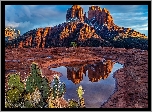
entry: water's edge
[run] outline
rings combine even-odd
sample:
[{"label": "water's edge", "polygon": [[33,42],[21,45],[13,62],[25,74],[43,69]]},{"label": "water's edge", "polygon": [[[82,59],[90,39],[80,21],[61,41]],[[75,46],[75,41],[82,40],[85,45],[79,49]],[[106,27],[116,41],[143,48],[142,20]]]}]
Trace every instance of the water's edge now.
[{"label": "water's edge", "polygon": [[100,108],[102,108],[102,106],[103,106],[110,101],[113,96],[118,90],[118,81],[116,77],[114,76],[117,75],[117,72],[122,69],[124,68],[121,68],[117,70],[113,73],[113,77],[115,80],[115,87],[114,91],[107,100],[107,101],[102,104]]},{"label": "water's edge", "polygon": [[[109,95],[109,97],[107,97],[107,99],[104,102],[101,101],[102,102],[102,104],[100,104],[98,108],[101,108],[100,106],[103,106],[104,104],[107,103],[115,92],[117,92],[117,85],[118,83],[117,83],[117,79],[115,78],[115,75],[117,73],[117,71],[123,68],[123,64],[120,63],[117,63],[117,64],[121,64],[122,66],[121,67],[118,67],[118,69],[117,69],[117,67],[115,68],[116,70],[111,73],[112,76],[111,77],[113,78],[114,81],[114,84],[115,84],[114,89],[111,95]],[[58,67],[55,67],[55,68],[58,68]],[[56,71],[56,70],[53,70]],[[60,66],[59,67],[60,67]],[[59,72],[59,71],[58,72]]]}]

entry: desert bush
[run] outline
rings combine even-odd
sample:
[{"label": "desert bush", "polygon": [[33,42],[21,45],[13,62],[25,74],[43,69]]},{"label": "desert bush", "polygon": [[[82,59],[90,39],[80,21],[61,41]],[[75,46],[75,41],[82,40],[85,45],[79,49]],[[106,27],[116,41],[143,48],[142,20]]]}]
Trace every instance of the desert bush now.
[{"label": "desert bush", "polygon": [[[8,77],[8,88],[5,93],[5,108],[84,108],[85,106],[84,102],[84,98],[82,96],[84,93],[82,86],[79,86],[78,90],[77,88],[77,92],[79,99],[79,101],[73,100],[74,99],[66,101],[64,98],[64,94],[66,93],[66,85],[63,83],[61,83],[59,77],[56,75],[55,74],[52,82],[49,82],[47,78],[44,76],[43,75],[40,68],[39,68],[38,64],[33,62],[31,66],[31,72],[30,74],[25,81],[25,82],[22,81],[20,77],[20,74],[9,74]],[[67,102],[63,105],[63,101]]]}]

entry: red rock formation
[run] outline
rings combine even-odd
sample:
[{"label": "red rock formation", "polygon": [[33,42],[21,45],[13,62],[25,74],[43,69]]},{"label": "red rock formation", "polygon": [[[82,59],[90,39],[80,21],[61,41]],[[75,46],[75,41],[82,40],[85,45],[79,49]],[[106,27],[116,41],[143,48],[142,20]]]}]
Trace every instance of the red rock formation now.
[{"label": "red rock formation", "polygon": [[[78,5],[74,5],[69,9],[68,10],[66,16],[66,20],[77,17],[80,20],[73,20],[68,23],[66,22],[59,25],[54,26],[53,28],[49,27],[43,28],[39,28],[36,30],[32,30],[27,32],[25,36],[23,38],[26,40],[19,40],[19,43],[18,47],[32,47],[41,48],[53,46],[67,46],[66,42],[67,43],[71,42],[69,41],[77,40],[78,37],[78,41],[84,41],[92,37],[97,38],[102,38],[100,37],[107,38],[117,38],[139,37],[146,38],[146,36],[145,35],[133,30],[130,28],[118,27],[120,26],[115,25],[113,19],[108,10],[104,8],[102,9],[98,6],[93,6],[89,7],[88,15],[88,19],[86,16],[86,12],[84,15],[83,12],[83,8]],[[98,28],[97,31],[93,26],[89,26],[88,24],[83,21],[86,20],[91,20],[94,16],[95,18],[95,19],[92,24],[96,22],[100,25],[104,25],[102,24],[106,25],[102,27],[101,31],[100,32]],[[16,47],[18,43],[12,42],[12,44],[11,45],[10,43],[6,46]],[[82,27],[79,27],[79,23],[80,25]],[[67,41],[64,41],[64,39],[65,39]],[[110,32],[112,31],[113,33]],[[67,39],[64,38],[69,38]],[[59,38],[60,36],[60,40]],[[47,43],[46,41],[47,39]]]},{"label": "red rock formation", "polygon": [[[24,48],[25,46],[28,47],[32,47],[32,36],[28,36],[24,42],[23,46],[24,44]],[[21,44],[20,43],[20,45],[21,45]]]},{"label": "red rock formation", "polygon": [[[36,46],[34,47],[38,48],[42,48],[40,47],[44,48],[45,46],[45,42],[46,38],[45,38],[48,34],[49,36],[51,32],[51,28],[50,27],[47,27],[43,28],[38,28],[36,32],[34,40],[32,39],[32,35],[26,35],[25,39],[26,37],[26,39],[23,43],[23,41],[20,42],[18,46],[19,48],[26,47],[33,47],[32,44],[36,44]],[[30,32],[31,34],[34,32]]]},{"label": "red rock formation", "polygon": [[81,8],[79,5],[73,5],[72,8],[68,9],[66,16],[66,20],[69,20],[71,18],[75,18],[76,17],[80,19],[80,21],[84,21],[84,17],[83,12],[82,6]]},{"label": "red rock formation", "polygon": [[[92,37],[93,36],[95,38],[99,38],[99,37],[95,32],[94,28],[91,27],[87,24],[85,22],[82,28],[80,28],[80,32],[79,35],[78,40],[82,40],[80,41],[85,40]],[[64,27],[63,31],[60,33],[60,38],[63,39],[69,37],[69,35],[73,33],[75,29],[76,30],[77,29],[76,25],[79,23],[76,22],[72,22],[68,24]]]},{"label": "red rock formation", "polygon": [[104,8],[102,9],[98,6],[93,6],[89,7],[88,15],[88,19],[92,19],[94,16],[100,25],[107,24],[108,28],[112,28],[110,27],[114,26],[114,24],[112,16],[111,16],[109,11],[108,10]]},{"label": "red rock formation", "polygon": [[50,34],[51,32],[51,27],[45,27],[44,30],[44,37],[48,35],[46,34]]},{"label": "red rock formation", "polygon": [[22,40],[19,44],[18,48],[23,48],[23,42]]},{"label": "red rock formation", "polygon": [[98,14],[103,10],[98,6],[93,6],[89,7],[88,15],[88,19],[93,19],[91,18],[98,16],[96,15],[100,15]]},{"label": "red rock formation", "polygon": [[[71,30],[69,31],[68,27],[69,29],[69,25],[67,25],[67,27],[66,25],[60,35],[61,40],[62,39],[68,37]],[[72,26],[73,25],[70,25],[70,29]]]},{"label": "red rock formation", "polygon": [[92,37],[93,36],[95,38],[99,38],[99,37],[95,32],[94,28],[90,27],[88,24],[84,24],[84,25],[80,30],[80,34],[78,40],[85,40]]}]

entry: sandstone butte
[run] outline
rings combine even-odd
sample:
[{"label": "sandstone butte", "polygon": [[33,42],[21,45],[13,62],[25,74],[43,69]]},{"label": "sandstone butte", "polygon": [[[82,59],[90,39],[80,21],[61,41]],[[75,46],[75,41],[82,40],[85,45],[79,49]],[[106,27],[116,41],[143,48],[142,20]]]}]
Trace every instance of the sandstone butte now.
[{"label": "sandstone butte", "polygon": [[[92,61],[101,60],[101,57],[107,57],[111,58],[117,62],[124,64],[124,67],[116,72],[114,77],[116,78],[117,86],[117,91],[111,96],[107,102],[100,107],[105,108],[147,108],[148,106],[148,51],[144,51],[137,49],[129,49],[129,50],[121,48],[114,49],[112,48],[87,48],[89,47],[83,48],[78,48],[79,53],[74,53],[74,51],[70,49],[62,48],[42,49],[38,49],[47,45],[46,40],[51,40],[51,44],[55,44],[59,40],[58,44],[62,44],[63,39],[74,36],[73,35],[76,30],[81,30],[78,36],[79,40],[85,40],[85,38],[90,38],[93,34],[97,38],[101,37],[95,33],[95,29],[87,24],[83,22],[92,18],[96,16],[98,24],[103,25],[101,24],[106,24],[108,30],[113,30],[122,34],[122,35],[139,36],[146,38],[144,35],[129,28],[120,27],[114,24],[114,21],[108,10],[104,8],[103,9],[97,6],[91,6],[88,12],[90,16],[86,17],[86,13],[83,15],[83,9],[78,5],[74,5],[67,11],[66,18],[67,21],[72,18],[77,17],[79,20],[72,22],[63,23],[59,25],[54,27],[38,28],[39,29],[29,31],[23,35],[26,39],[20,42],[19,41],[19,45],[14,45],[22,49],[6,49],[5,60],[21,60],[18,62],[12,62],[8,61],[5,65],[5,72],[13,69],[17,69],[21,72],[23,80],[27,75],[30,67],[30,63],[34,60],[32,60],[33,55],[35,57],[34,61],[39,63],[42,68],[42,72],[47,76],[49,80],[52,80],[52,76],[53,72],[47,69],[48,66],[53,66],[66,65],[66,63],[75,63],[80,61],[80,59],[86,61]],[[102,66],[103,70],[108,74],[103,74],[102,76],[98,75],[94,76],[92,71],[90,71],[90,75],[89,77],[92,81],[96,81],[101,78],[106,78],[113,67],[113,63],[109,61],[106,67]],[[82,80],[81,77],[82,71],[85,71],[85,67],[83,65],[78,73],[73,72],[68,78],[74,82],[78,83]],[[36,47],[36,49],[27,49],[21,48],[27,46],[32,47]],[[52,60],[49,59],[46,57],[52,53]],[[75,80],[74,76],[79,73],[79,78]],[[69,74],[72,72],[68,70]],[[53,38],[58,37],[60,38]]]},{"label": "sandstone butte", "polygon": [[[88,16],[87,18],[86,15],[86,11],[83,15],[83,8],[78,5],[73,5],[72,7],[67,10],[66,19],[66,21],[69,21],[70,19],[70,22],[64,22],[64,23],[57,25],[53,27],[38,28],[38,29],[31,30],[22,35],[21,38],[25,38],[23,39],[18,38],[14,45],[8,46],[11,47],[19,47],[17,48],[28,47],[41,48],[48,47],[51,45],[49,44],[54,45],[61,46],[71,41],[70,39],[74,38],[74,37],[78,38],[79,41],[83,41],[93,36],[94,38],[98,38],[102,39],[102,37],[104,37],[108,35],[111,35],[108,37],[113,37],[111,36],[117,37],[121,36],[124,38],[129,37],[127,36],[136,37],[147,38],[145,35],[130,28],[128,28],[120,27],[115,24],[111,14],[110,13],[106,8],[102,8],[98,6],[93,6],[89,7]],[[96,33],[96,29],[92,26],[87,24],[86,21],[92,21],[92,23],[96,23],[95,22],[100,26],[104,25],[103,30],[100,31],[100,35]],[[72,21],[73,18],[77,18],[77,19]],[[107,32],[106,34],[103,32]],[[95,18],[95,20],[92,19]]]}]

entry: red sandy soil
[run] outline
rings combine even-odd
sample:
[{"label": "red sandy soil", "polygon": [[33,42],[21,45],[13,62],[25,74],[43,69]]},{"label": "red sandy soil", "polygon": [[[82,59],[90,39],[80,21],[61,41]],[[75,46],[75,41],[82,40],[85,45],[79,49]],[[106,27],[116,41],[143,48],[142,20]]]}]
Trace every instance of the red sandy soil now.
[{"label": "red sandy soil", "polygon": [[[124,65],[124,67],[120,69],[115,72],[114,76],[116,79],[117,86],[117,90],[102,107],[103,108],[148,108],[148,51],[144,51],[137,49],[131,49],[115,48],[103,47],[105,48],[99,47],[98,48],[92,47],[83,47],[74,49],[72,48],[67,48],[61,47],[63,48],[49,48],[45,49],[39,48],[40,49],[34,48],[21,48],[5,49],[5,77],[6,75],[11,72],[8,70],[17,70],[18,73],[19,71],[22,79],[23,79],[29,75],[30,67],[30,66],[33,61],[38,63],[40,67],[42,70],[42,74],[46,76],[49,80],[50,81],[52,80],[54,73],[61,75],[60,73],[55,72],[48,69],[48,67],[56,67],[62,65],[62,66],[83,63],[91,63],[95,61],[101,60],[102,58],[106,58],[114,60]],[[20,60],[17,62],[18,61],[13,62],[7,60]],[[46,57],[51,56],[51,59]],[[27,59],[32,59],[33,57],[33,60],[29,60]],[[7,81],[6,79],[5,82]]]}]

